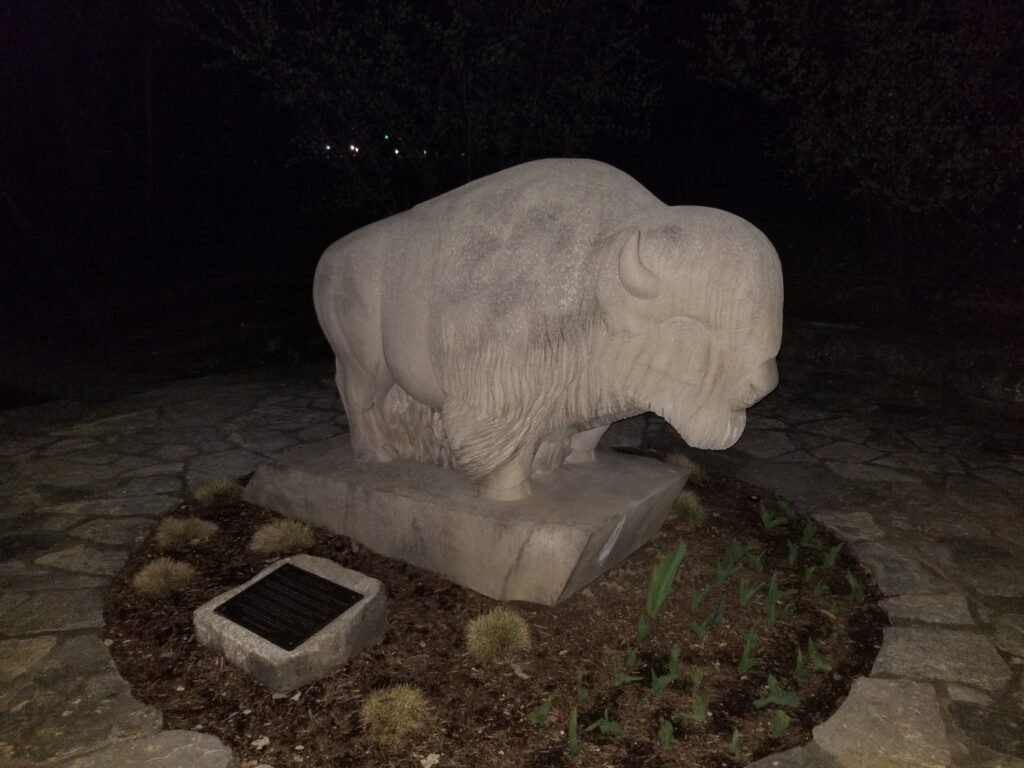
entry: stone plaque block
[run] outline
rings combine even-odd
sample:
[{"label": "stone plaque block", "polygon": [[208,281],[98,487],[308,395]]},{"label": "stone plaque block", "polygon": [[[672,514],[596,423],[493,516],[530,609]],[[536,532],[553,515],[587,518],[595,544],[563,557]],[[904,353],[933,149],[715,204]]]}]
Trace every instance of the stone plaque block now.
[{"label": "stone plaque block", "polygon": [[289,563],[285,563],[217,607],[214,612],[258,634],[285,650],[293,650],[363,599],[361,594]]},{"label": "stone plaque block", "polygon": [[242,496],[245,500],[353,539],[383,555],[429,570],[494,599],[527,601],[551,606],[568,598],[651,539],[657,533],[688,476],[687,470],[644,458],[598,451],[595,462],[563,465],[560,469],[532,476],[533,495],[518,501],[499,501],[482,497],[461,473],[406,459],[383,464],[356,462],[347,435],[292,450],[260,467]]},{"label": "stone plaque block", "polygon": [[[385,589],[380,581],[326,559],[300,554],[273,563],[247,582],[223,593],[196,609],[194,616],[196,635],[199,642],[220,652],[233,664],[241,668],[272,691],[287,692],[320,678],[339,668],[364,648],[381,640],[387,630]],[[289,650],[222,614],[217,609],[286,564],[334,583],[361,596],[354,604],[309,637]],[[301,593],[289,598],[293,605],[282,602],[274,608],[283,616],[292,610],[299,616],[310,606],[303,606]],[[310,598],[320,600],[320,595]]]}]

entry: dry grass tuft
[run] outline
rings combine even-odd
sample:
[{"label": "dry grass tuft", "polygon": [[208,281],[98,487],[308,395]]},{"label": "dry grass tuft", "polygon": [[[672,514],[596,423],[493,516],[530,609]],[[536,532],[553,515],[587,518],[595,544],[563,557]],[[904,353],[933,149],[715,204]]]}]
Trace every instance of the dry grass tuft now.
[{"label": "dry grass tuft", "polygon": [[200,543],[209,539],[216,533],[218,527],[215,523],[195,517],[167,517],[161,521],[154,536],[154,542],[157,547],[163,549],[179,548]]},{"label": "dry grass tuft", "polygon": [[313,546],[315,542],[315,535],[313,529],[304,523],[293,520],[278,520],[262,526],[256,530],[249,545],[251,551],[270,554],[276,554],[301,551]]},{"label": "dry grass tuft", "polygon": [[407,684],[396,684],[373,692],[365,700],[360,709],[360,719],[366,736],[382,746],[391,747],[399,746],[428,725],[432,714],[431,706],[418,688]]},{"label": "dry grass tuft", "polygon": [[705,508],[697,495],[690,491],[682,491],[673,504],[673,512],[689,525],[698,526],[704,523],[706,515]]},{"label": "dry grass tuft", "polygon": [[137,590],[150,595],[164,595],[181,589],[188,585],[195,576],[195,570],[192,565],[166,557],[161,557],[149,563],[138,571],[132,579],[132,584]]},{"label": "dry grass tuft", "polygon": [[699,486],[705,483],[708,478],[707,472],[704,467],[696,463],[691,462],[691,470],[688,482]]},{"label": "dry grass tuft", "polygon": [[195,492],[194,497],[196,501],[205,506],[221,503],[240,500],[244,488],[237,482],[228,478],[217,478],[202,485]]},{"label": "dry grass tuft", "polygon": [[476,659],[484,663],[499,663],[509,661],[528,651],[531,646],[531,638],[528,625],[521,615],[512,610],[502,607],[497,607],[471,620],[467,625],[466,634],[467,648]]},{"label": "dry grass tuft", "polygon": [[707,479],[707,472],[702,466],[694,462],[683,454],[677,452],[667,455],[665,461],[670,464],[691,470],[687,482],[696,485],[702,485]]}]

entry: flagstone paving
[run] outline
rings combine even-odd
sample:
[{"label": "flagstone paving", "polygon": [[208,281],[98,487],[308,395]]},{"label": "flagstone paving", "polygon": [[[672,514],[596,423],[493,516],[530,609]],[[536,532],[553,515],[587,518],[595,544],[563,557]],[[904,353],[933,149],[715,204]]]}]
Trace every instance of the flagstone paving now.
[{"label": "flagstone paving", "polygon": [[[891,407],[797,380],[785,381],[777,392],[752,410],[747,431],[735,448],[719,453],[690,451],[664,422],[648,415],[613,427],[606,443],[683,451],[704,465],[781,493],[846,542],[876,575],[891,622],[871,675],[858,681],[833,718],[816,728],[811,744],[758,761],[759,768],[858,768],[865,766],[955,766],[959,768],[1024,767],[1024,427],[975,422],[965,415]],[[210,478],[246,475],[267,459],[295,445],[325,439],[343,431],[330,376],[319,371],[286,378],[256,373],[176,382],[96,408],[63,402],[0,413],[0,766],[233,766],[236,759],[215,737],[197,732],[161,730],[161,713],[133,699],[101,637],[103,588],[159,514],[173,506]]]}]

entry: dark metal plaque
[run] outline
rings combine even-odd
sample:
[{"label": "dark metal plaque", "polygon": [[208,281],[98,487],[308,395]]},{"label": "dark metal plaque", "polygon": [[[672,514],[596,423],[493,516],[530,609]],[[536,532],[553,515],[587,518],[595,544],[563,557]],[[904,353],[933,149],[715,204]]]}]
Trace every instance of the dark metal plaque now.
[{"label": "dark metal plaque", "polygon": [[325,626],[362,600],[364,596],[343,586],[288,563],[286,563],[217,607],[214,612],[234,622],[285,650],[292,651]]}]

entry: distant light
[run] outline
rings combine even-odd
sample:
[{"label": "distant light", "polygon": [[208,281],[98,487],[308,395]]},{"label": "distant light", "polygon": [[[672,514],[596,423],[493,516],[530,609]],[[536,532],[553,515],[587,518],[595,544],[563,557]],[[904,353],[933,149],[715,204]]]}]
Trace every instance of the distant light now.
[{"label": "distant light", "polygon": [[422,153],[423,153],[423,156],[426,156],[427,154],[427,150],[424,149]]},{"label": "distant light", "polygon": [[357,153],[359,152],[359,147],[353,144],[350,144],[349,147],[350,152]]},{"label": "distant light", "polygon": [[397,155],[399,154],[399,149],[396,148],[394,151],[394,154]]},{"label": "distant light", "polygon": [[384,139],[387,140],[391,139],[390,138],[390,134],[389,133],[385,133],[384,135]]},{"label": "distant light", "polygon": [[332,147],[331,146],[330,144],[327,144],[325,147],[326,150],[330,151]]}]

